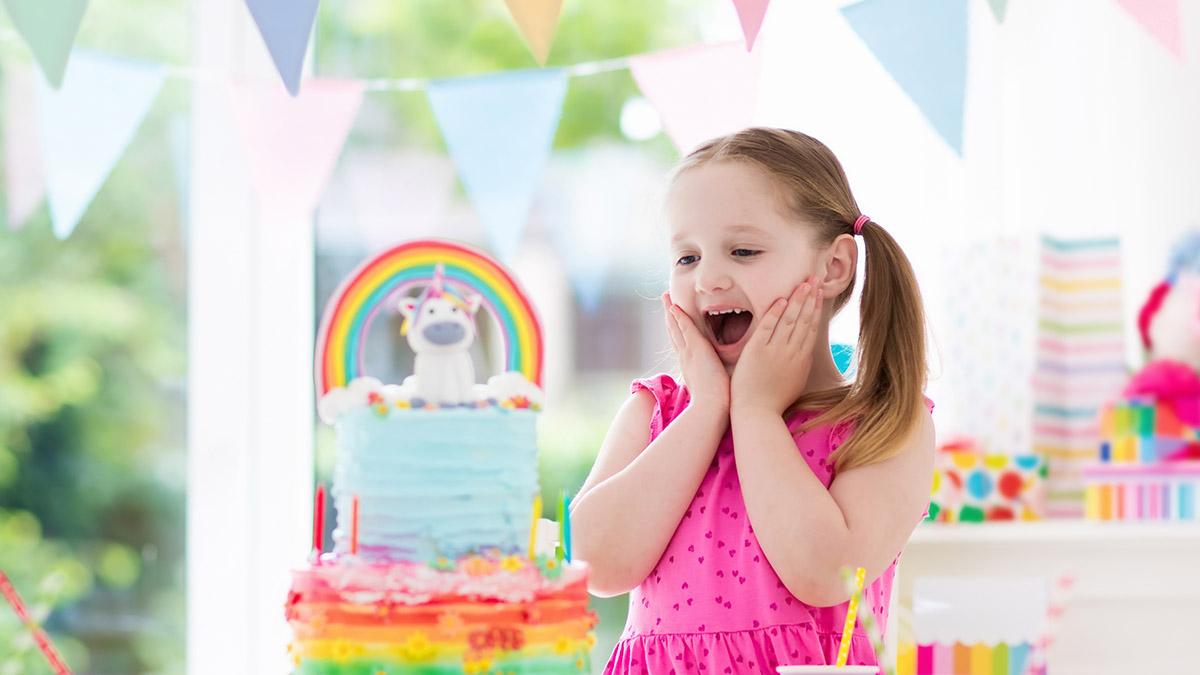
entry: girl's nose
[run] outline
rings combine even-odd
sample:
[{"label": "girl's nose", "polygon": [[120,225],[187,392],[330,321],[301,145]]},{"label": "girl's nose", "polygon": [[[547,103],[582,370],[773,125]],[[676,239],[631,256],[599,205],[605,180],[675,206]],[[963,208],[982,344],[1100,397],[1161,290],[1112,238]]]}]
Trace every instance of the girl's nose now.
[{"label": "girl's nose", "polygon": [[713,263],[707,264],[702,260],[695,276],[695,292],[711,294],[728,290],[732,283],[728,274],[720,265]]}]

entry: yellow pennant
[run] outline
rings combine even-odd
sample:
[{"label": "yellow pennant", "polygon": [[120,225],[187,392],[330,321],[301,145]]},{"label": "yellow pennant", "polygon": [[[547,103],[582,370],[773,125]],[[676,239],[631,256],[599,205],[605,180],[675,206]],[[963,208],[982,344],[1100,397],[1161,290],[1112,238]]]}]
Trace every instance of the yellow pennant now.
[{"label": "yellow pennant", "polygon": [[563,0],[504,0],[523,35],[529,48],[540,65],[545,65],[554,38]]}]

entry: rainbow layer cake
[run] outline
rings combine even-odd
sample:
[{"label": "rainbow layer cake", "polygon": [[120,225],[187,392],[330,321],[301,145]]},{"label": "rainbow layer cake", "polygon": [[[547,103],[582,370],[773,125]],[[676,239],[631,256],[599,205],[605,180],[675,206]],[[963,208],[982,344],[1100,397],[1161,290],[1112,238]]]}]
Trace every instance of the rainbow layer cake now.
[{"label": "rainbow layer cake", "polygon": [[[318,412],[336,431],[336,453],[330,493],[337,512],[332,551],[324,552],[324,491],[319,489],[313,549],[309,564],[294,572],[285,612],[295,636],[290,649],[297,673],[388,675],[411,673],[576,673],[589,671],[595,616],[588,608],[586,565],[570,559],[569,527],[564,527],[561,545],[546,540],[536,525],[541,510],[537,472],[536,420],[541,406],[541,331],[527,297],[504,268],[481,252],[450,242],[426,240],[401,245],[370,260],[349,276],[326,308],[317,346]],[[404,316],[400,331],[415,354],[413,373],[400,384],[386,384],[361,372],[361,348],[372,319],[391,308]],[[476,384],[470,349],[476,337],[476,315],[483,308],[495,321],[506,362],[500,374]]]}]

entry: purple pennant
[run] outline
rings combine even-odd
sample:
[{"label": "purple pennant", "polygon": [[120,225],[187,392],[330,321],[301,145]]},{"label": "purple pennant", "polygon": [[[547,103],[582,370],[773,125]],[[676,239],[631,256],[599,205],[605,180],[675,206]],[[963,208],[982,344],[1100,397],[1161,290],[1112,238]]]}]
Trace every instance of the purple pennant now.
[{"label": "purple pennant", "polygon": [[318,5],[318,0],[246,0],[246,5],[255,21],[266,46],[289,93],[294,96],[298,94],[303,64]]}]

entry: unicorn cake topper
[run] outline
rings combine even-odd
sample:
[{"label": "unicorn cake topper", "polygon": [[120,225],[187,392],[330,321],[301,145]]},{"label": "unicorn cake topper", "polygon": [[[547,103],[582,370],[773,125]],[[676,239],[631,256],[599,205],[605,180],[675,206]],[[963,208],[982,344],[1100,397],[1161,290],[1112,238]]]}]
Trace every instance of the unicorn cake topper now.
[{"label": "unicorn cake topper", "polygon": [[405,319],[401,331],[415,354],[414,375],[405,381],[412,388],[414,397],[443,404],[458,404],[473,401],[477,398],[474,369],[469,350],[475,339],[475,316],[480,306],[480,296],[469,293],[460,298],[445,288],[444,265],[440,263],[436,266],[432,282],[418,298],[406,298],[399,303],[399,308]]},{"label": "unicorn cake topper", "polygon": [[[346,279],[327,306],[318,336],[316,370],[319,418],[329,424],[351,409],[368,406],[378,412],[414,408],[540,408],[545,398],[540,386],[542,353],[541,328],[529,299],[507,270],[484,253],[451,241],[420,240],[401,244],[366,261]],[[386,384],[362,373],[362,346],[373,316],[392,308],[403,316],[400,333],[415,354],[414,372],[399,384]],[[475,367],[469,352],[477,337],[476,322],[481,307],[493,319],[504,344],[504,370],[481,384],[475,382]]]}]

